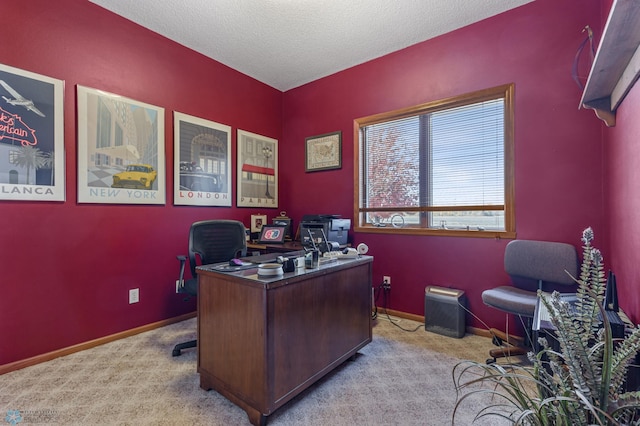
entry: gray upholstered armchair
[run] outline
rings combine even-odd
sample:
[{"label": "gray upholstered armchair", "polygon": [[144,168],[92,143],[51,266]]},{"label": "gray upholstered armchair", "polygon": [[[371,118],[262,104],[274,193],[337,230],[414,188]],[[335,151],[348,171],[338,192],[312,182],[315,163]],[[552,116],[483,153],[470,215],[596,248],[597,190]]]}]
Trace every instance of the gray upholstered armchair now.
[{"label": "gray upholstered armchair", "polygon": [[525,354],[531,350],[531,325],[537,301],[537,290],[550,291],[571,292],[575,291],[576,284],[572,277],[577,277],[578,271],[578,260],[575,247],[569,244],[553,242],[525,240],[514,240],[507,244],[504,257],[504,264],[505,270],[510,277],[513,285],[507,286],[501,286],[486,290],[482,294],[483,302],[487,305],[511,314],[518,315],[523,323],[527,336],[523,338],[511,335],[496,329],[491,329],[494,343],[500,347],[490,350],[490,358],[487,363],[495,362],[497,358]]}]

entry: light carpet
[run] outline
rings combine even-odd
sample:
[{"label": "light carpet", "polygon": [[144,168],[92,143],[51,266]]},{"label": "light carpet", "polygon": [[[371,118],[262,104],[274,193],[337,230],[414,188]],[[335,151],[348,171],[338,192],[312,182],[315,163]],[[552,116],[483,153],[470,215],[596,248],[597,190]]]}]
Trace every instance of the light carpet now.
[{"label": "light carpet", "polygon": [[[215,391],[205,391],[199,387],[199,377],[196,371],[196,350],[186,350],[181,357],[171,357],[174,344],[196,338],[196,319],[191,319],[0,376],[0,424],[126,425],[250,425],[247,414]],[[267,418],[267,425],[440,425],[452,424],[452,415],[456,399],[451,370],[460,360],[469,359],[483,362],[492,346],[490,339],[468,334],[460,340],[425,331],[420,323],[404,319],[392,322],[382,316],[374,323],[373,342],[362,349],[353,361],[346,362]],[[486,402],[469,400],[455,418],[454,425],[469,425]],[[499,419],[482,419],[473,424],[484,425],[499,425]]]}]

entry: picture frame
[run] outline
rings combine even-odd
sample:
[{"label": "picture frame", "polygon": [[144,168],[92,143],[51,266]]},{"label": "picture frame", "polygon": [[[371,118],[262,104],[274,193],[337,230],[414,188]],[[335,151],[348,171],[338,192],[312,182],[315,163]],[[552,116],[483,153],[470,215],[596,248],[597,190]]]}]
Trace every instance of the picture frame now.
[{"label": "picture frame", "polygon": [[174,111],[174,205],[214,206],[232,206],[232,185],[231,178],[232,174],[231,153],[231,127],[226,125]]},{"label": "picture frame", "polygon": [[305,172],[311,172],[335,169],[340,169],[342,166],[342,148],[341,131],[340,131],[309,137],[305,139]]},{"label": "picture frame", "polygon": [[251,233],[259,233],[264,225],[267,224],[267,215],[263,215],[253,214],[251,216],[251,228],[250,226]]},{"label": "picture frame", "polygon": [[100,90],[77,85],[78,127],[78,203],[160,204],[165,204],[166,192],[164,126],[164,109],[159,107]]},{"label": "picture frame", "polygon": [[6,65],[0,64],[0,94],[4,99],[0,106],[0,200],[51,201],[65,201],[64,124],[64,81]]},{"label": "picture frame", "polygon": [[271,224],[285,227],[285,240],[292,240],[292,219],[286,216],[286,212],[282,211],[284,212],[280,212],[280,215],[273,218]]},{"label": "picture frame", "polygon": [[278,208],[278,140],[238,129],[237,134],[237,207]]},{"label": "picture frame", "polygon": [[285,242],[286,230],[286,226],[272,225],[264,224],[260,232],[260,235],[258,241],[259,244],[282,244]]}]

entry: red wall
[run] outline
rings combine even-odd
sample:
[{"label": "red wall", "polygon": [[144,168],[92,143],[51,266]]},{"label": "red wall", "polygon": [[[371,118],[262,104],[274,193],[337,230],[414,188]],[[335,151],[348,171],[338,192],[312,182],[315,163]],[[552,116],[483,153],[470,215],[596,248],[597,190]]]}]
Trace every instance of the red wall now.
[{"label": "red wall", "polygon": [[[0,269],[2,277],[0,304],[0,365],[182,314],[196,309],[193,300],[187,303],[174,291],[179,265],[175,255],[186,252],[188,227],[193,221],[211,218],[235,218],[248,225],[252,209],[173,206],[173,110],[233,126],[233,159],[235,163],[235,133],[237,128],[281,139],[282,93],[142,28],[87,1],[67,0],[2,0],[0,8],[3,23],[0,27],[0,63],[65,80],[64,114],[66,162],[66,202],[0,202],[0,215],[4,222],[0,229]],[[167,169],[167,200],[165,206],[103,205],[78,204],[76,194],[76,84],[99,89],[165,108],[165,149]],[[129,288],[140,288],[140,303],[128,305]]]},{"label": "red wall", "polygon": [[[208,218],[236,218],[248,223],[252,209],[172,206],[173,125],[171,111],[175,110],[232,126],[234,133],[238,128],[279,139],[280,210],[286,210],[297,224],[305,213],[333,213],[353,217],[353,119],[511,82],[516,86],[516,218],[518,237],[569,242],[579,247],[580,232],[591,225],[607,259],[605,216],[612,209],[604,203],[602,125],[591,111],[577,110],[580,93],[570,77],[571,65],[585,25],[590,24],[599,36],[603,0],[537,0],[523,7],[281,94],[280,92],[150,32],[88,2],[69,0],[2,0],[0,14],[4,17],[0,32],[0,63],[65,80],[66,203],[0,202],[4,224],[0,229],[3,289],[0,301],[0,365],[193,311],[194,302],[185,303],[173,290],[178,267],[174,255],[185,252],[187,230],[192,221]],[[165,108],[165,129],[167,172],[167,203],[163,206],[99,205],[77,204],[75,84],[101,89]],[[423,315],[424,286],[434,284],[465,289],[472,311],[491,326],[504,326],[504,315],[484,306],[479,297],[483,289],[508,282],[501,263],[506,240],[379,235],[362,233],[353,236],[354,243],[366,241],[374,258],[374,278],[380,282],[382,275],[392,275],[391,309]],[[338,130],[343,132],[343,167],[339,170],[310,173],[304,171],[304,138]],[[606,151],[621,167],[611,176],[609,197],[620,212],[636,205],[628,197],[637,178],[633,173],[633,159],[640,154]],[[619,278],[633,280],[631,234],[623,235],[628,229],[637,230],[631,218],[625,218],[612,241],[620,270]],[[610,139],[630,150],[636,130],[621,110],[619,122]],[[140,287],[140,304],[128,305],[128,288]],[[621,300],[622,307],[639,311],[638,302]],[[637,107],[625,106],[628,115],[637,114]],[[277,211],[261,211],[272,217]]]},{"label": "red wall", "polygon": [[[606,230],[604,226],[601,124],[591,111],[577,110],[581,93],[571,76],[572,61],[584,35],[581,30],[587,24],[598,30],[601,20],[601,0],[538,0],[517,9],[289,91],[284,94],[283,138],[288,144],[281,163],[290,165],[283,172],[283,180],[296,181],[288,189],[292,200],[304,200],[288,207],[295,218],[305,213],[335,213],[353,217],[353,119],[508,83],[515,82],[515,158],[516,222],[518,238],[568,242],[579,247],[582,230],[588,226],[594,227],[597,245],[604,249]],[[392,276],[391,309],[423,315],[425,285],[449,286],[465,290],[471,310],[490,326],[504,327],[504,316],[483,305],[479,296],[484,289],[509,282],[502,265],[506,240],[390,235],[358,233],[354,242],[367,242],[374,257],[374,279],[380,284],[383,274]],[[343,136],[343,165],[341,170],[304,173],[304,138],[339,130]],[[478,320],[472,320],[471,325],[482,327]]]},{"label": "red wall", "polygon": [[607,178],[605,207],[610,231],[611,267],[616,274],[620,304],[637,324],[640,319],[640,268],[638,268],[640,255],[640,188],[640,122],[640,86],[636,84],[618,108],[616,118],[616,126],[607,131],[606,149],[607,155]]}]

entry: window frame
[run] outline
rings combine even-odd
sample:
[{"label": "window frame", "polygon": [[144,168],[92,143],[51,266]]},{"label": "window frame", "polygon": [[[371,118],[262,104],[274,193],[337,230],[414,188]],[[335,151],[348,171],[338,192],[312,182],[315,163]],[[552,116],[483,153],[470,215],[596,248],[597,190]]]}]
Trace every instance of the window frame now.
[{"label": "window frame", "polygon": [[[429,102],[406,108],[359,118],[354,120],[354,231],[370,233],[445,236],[491,238],[503,238],[512,239],[516,237],[515,214],[514,163],[514,84],[511,83],[448,98]],[[366,223],[366,213],[377,209],[363,207],[363,201],[360,178],[365,175],[361,171],[363,142],[361,128],[371,125],[448,109],[495,99],[504,99],[504,230],[443,229],[439,228],[417,227],[399,227],[389,226],[381,227]],[[452,211],[451,207],[424,206],[413,208],[419,212]],[[463,211],[476,210],[488,210],[486,206],[480,208],[465,206],[458,209]],[[406,207],[389,208],[385,206],[384,211],[411,211]]]}]

